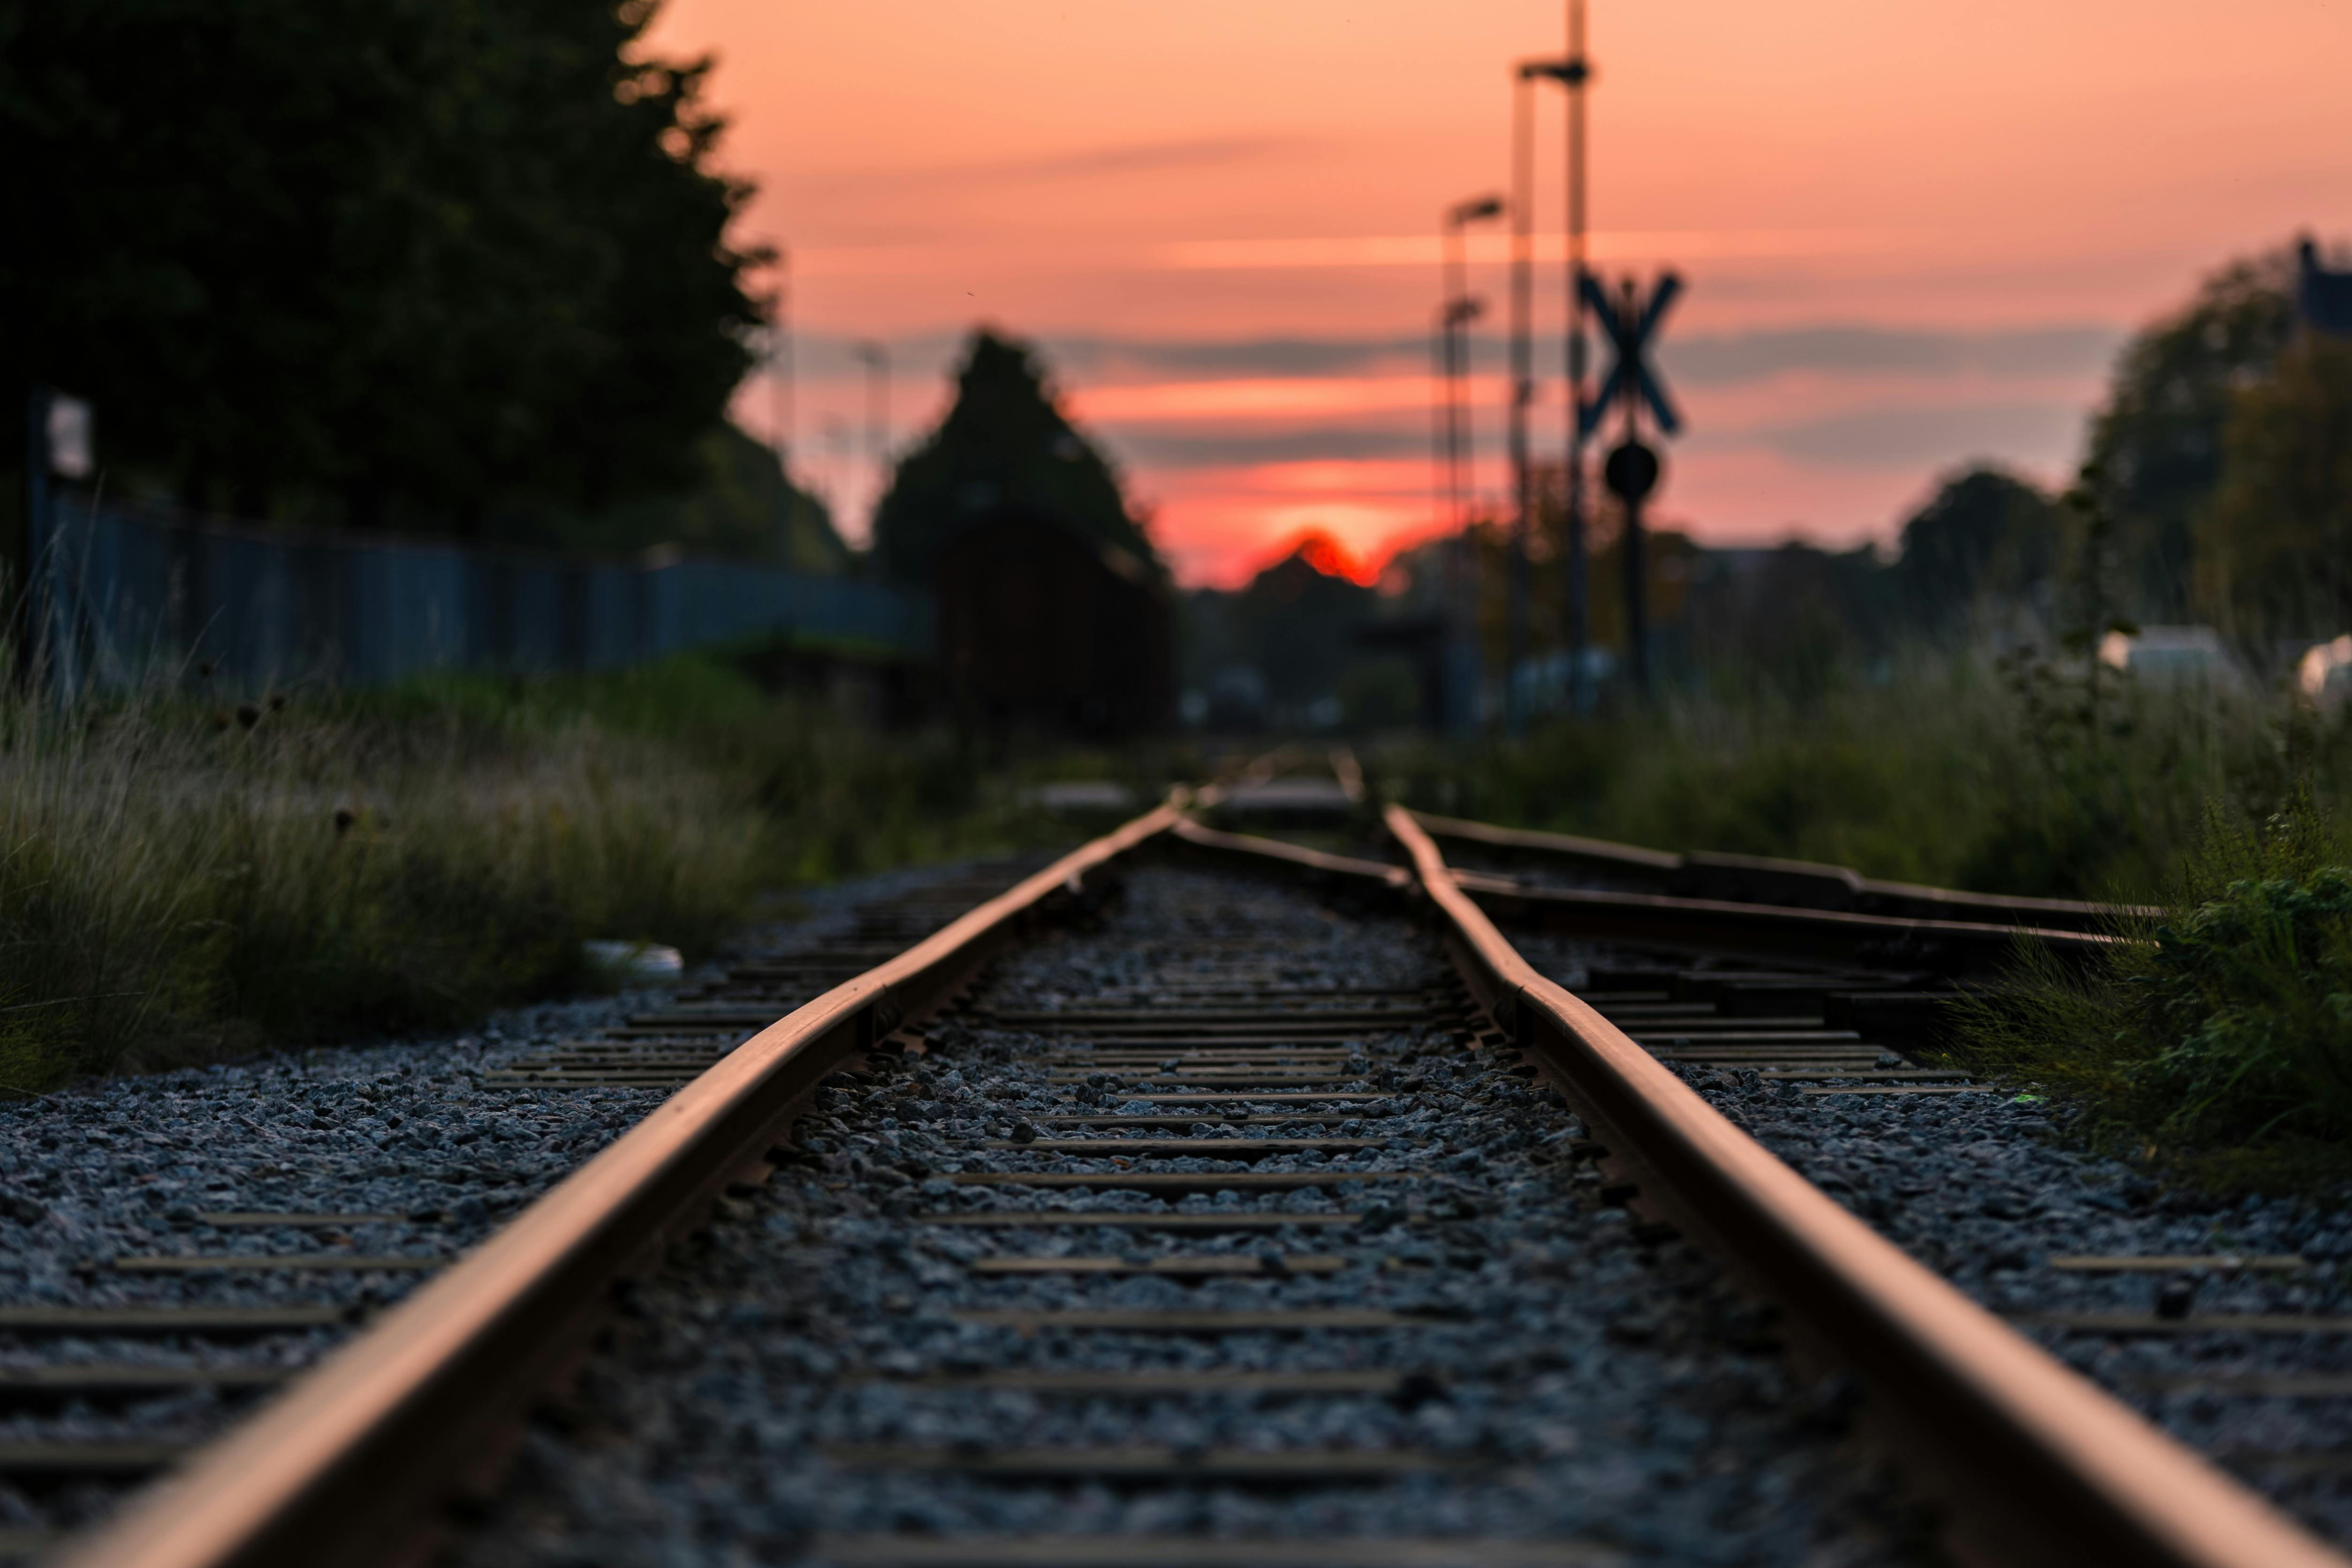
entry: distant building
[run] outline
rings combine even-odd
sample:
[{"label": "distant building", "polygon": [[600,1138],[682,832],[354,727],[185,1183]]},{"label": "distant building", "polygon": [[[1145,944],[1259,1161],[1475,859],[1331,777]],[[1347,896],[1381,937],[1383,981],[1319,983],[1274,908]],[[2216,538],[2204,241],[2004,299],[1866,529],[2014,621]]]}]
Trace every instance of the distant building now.
[{"label": "distant building", "polygon": [[2323,266],[2315,243],[2306,236],[2298,246],[2299,270],[2296,300],[2299,319],[2314,329],[2333,335],[2352,337],[2352,271],[2333,271]]}]

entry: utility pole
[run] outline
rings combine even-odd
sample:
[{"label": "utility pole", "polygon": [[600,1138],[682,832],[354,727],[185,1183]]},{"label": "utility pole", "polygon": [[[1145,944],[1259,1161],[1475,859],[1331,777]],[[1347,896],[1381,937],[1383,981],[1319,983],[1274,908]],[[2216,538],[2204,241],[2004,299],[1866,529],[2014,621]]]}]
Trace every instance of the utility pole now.
[{"label": "utility pole", "polygon": [[[1643,506],[1658,480],[1660,462],[1640,441],[1638,423],[1639,399],[1630,381],[1623,402],[1623,438],[1610,455],[1607,477],[1622,507],[1622,553],[1629,675],[1637,696],[1648,697],[1650,686],[1647,615],[1648,579]],[[1629,321],[1638,320],[1640,301],[1637,284],[1630,277],[1622,281],[1620,319]]]},{"label": "utility pole", "polygon": [[1452,526],[1458,530],[1467,524],[1475,493],[1469,414],[1465,385],[1468,371],[1468,327],[1484,313],[1484,303],[1467,292],[1464,229],[1468,223],[1501,216],[1507,205],[1499,196],[1484,196],[1454,204],[1443,214],[1444,268],[1442,318],[1445,331],[1444,425],[1447,493]]},{"label": "utility pole", "polygon": [[1515,738],[1523,732],[1525,720],[1518,675],[1526,656],[1528,616],[1528,543],[1534,505],[1528,423],[1533,393],[1531,351],[1532,141],[1532,80],[1543,68],[1538,62],[1522,62],[1513,75],[1513,168],[1509,286],[1510,384],[1507,444],[1516,501],[1507,585],[1505,669],[1503,674],[1506,732]]},{"label": "utility pole", "polygon": [[[1528,427],[1528,411],[1534,396],[1531,335],[1532,287],[1533,120],[1532,83],[1541,77],[1573,86],[1583,79],[1583,63],[1573,57],[1562,60],[1522,60],[1514,70],[1513,226],[1511,295],[1512,420],[1510,444],[1517,505],[1512,544],[1507,642],[1506,701],[1507,728],[1514,737],[1523,733],[1527,715],[1517,676],[1527,655],[1528,631],[1528,540],[1533,525],[1534,497]],[[1570,419],[1572,429],[1577,418],[1571,393]]]},{"label": "utility pole", "polygon": [[1568,90],[1566,184],[1568,249],[1565,270],[1567,396],[1564,400],[1568,432],[1562,556],[1565,576],[1564,639],[1569,666],[1569,695],[1572,712],[1589,712],[1591,695],[1586,672],[1590,601],[1584,422],[1587,342],[1580,282],[1586,265],[1586,87],[1591,75],[1585,50],[1584,0],[1568,0],[1567,55],[1559,78]]},{"label": "utility pole", "polygon": [[1440,706],[1447,729],[1461,729],[1475,722],[1477,673],[1475,561],[1466,559],[1471,547],[1467,532],[1475,505],[1475,463],[1465,383],[1469,367],[1468,327],[1483,313],[1483,303],[1467,292],[1464,235],[1465,225],[1502,215],[1507,209],[1503,198],[1489,195],[1454,204],[1441,214],[1441,301],[1438,315],[1437,367],[1440,392],[1435,433],[1444,520],[1445,571],[1440,679],[1445,690]]},{"label": "utility pole", "polygon": [[779,559],[789,562],[798,499],[791,476],[790,456],[793,440],[795,404],[794,348],[790,312],[790,250],[779,252],[780,279],[773,328],[771,375],[772,445],[780,480],[777,508]]},{"label": "utility pole", "polygon": [[886,346],[877,340],[860,340],[854,352],[866,367],[866,445],[875,468],[876,483],[869,516],[877,514],[888,485],[887,463],[889,375],[889,361]]}]

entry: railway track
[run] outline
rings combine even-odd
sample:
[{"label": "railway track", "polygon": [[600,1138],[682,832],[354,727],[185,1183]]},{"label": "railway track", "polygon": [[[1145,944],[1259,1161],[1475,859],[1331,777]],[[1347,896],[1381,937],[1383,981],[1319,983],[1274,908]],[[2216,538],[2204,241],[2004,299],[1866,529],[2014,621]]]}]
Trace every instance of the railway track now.
[{"label": "railway track", "polygon": [[[1169,806],[1090,844],[899,951],[923,920],[884,920],[575,1048],[509,1063],[496,1086],[512,1092],[680,1092],[64,1560],[85,1565],[368,1561],[434,1530],[449,1561],[1333,1564],[1925,1560],[1939,1538],[1992,1562],[2297,1564],[2343,1560],[1955,1290],[1769,1150],[1808,1104],[1832,1117],[1994,1103],[1982,1087],[1906,1053],[1928,995],[2011,938],[1979,910],[1822,908],[1454,872],[1409,813],[1388,810],[1389,858],[1368,861],[1208,831]],[[509,1481],[483,1482],[488,1452],[518,1453]],[[2044,910],[2053,942],[2096,942]],[[729,1049],[793,999],[842,981]]]},{"label": "railway track", "polygon": [[761,951],[718,983],[615,1015],[603,1005],[551,1009],[541,1042],[469,1037],[442,1049],[355,1050],[257,1068],[166,1075],[125,1102],[15,1108],[0,1224],[14,1223],[5,1302],[0,1310],[0,1558],[27,1561],[110,1511],[125,1490],[168,1471],[374,1320],[712,1061],[745,1032],[730,1019],[751,1008],[761,1023],[903,949],[1032,867],[990,862],[882,894],[796,940]]}]

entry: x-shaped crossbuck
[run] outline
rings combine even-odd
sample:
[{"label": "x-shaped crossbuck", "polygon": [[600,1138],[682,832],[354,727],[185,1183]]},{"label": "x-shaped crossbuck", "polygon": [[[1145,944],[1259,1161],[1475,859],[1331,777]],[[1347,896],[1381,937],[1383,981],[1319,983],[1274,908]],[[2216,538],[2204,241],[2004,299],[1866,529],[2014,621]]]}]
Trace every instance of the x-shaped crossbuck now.
[{"label": "x-shaped crossbuck", "polygon": [[1657,371],[1647,361],[1647,351],[1660,321],[1683,286],[1679,275],[1670,270],[1661,274],[1645,304],[1632,288],[1623,300],[1612,299],[1593,273],[1586,272],[1580,277],[1580,291],[1615,350],[1616,357],[1597,396],[1580,412],[1580,433],[1588,437],[1598,428],[1608,410],[1622,398],[1633,397],[1646,402],[1661,433],[1676,434],[1682,423]]}]

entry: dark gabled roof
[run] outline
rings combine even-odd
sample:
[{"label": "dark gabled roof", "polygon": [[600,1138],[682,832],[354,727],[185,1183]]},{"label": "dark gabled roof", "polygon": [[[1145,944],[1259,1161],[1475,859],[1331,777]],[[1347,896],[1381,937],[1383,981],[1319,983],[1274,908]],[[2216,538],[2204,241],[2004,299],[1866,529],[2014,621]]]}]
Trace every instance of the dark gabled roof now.
[{"label": "dark gabled roof", "polygon": [[2328,270],[2321,264],[2315,244],[2306,237],[2298,245],[2299,274],[2297,291],[2297,310],[2302,320],[2315,330],[2352,338],[2352,272]]}]

